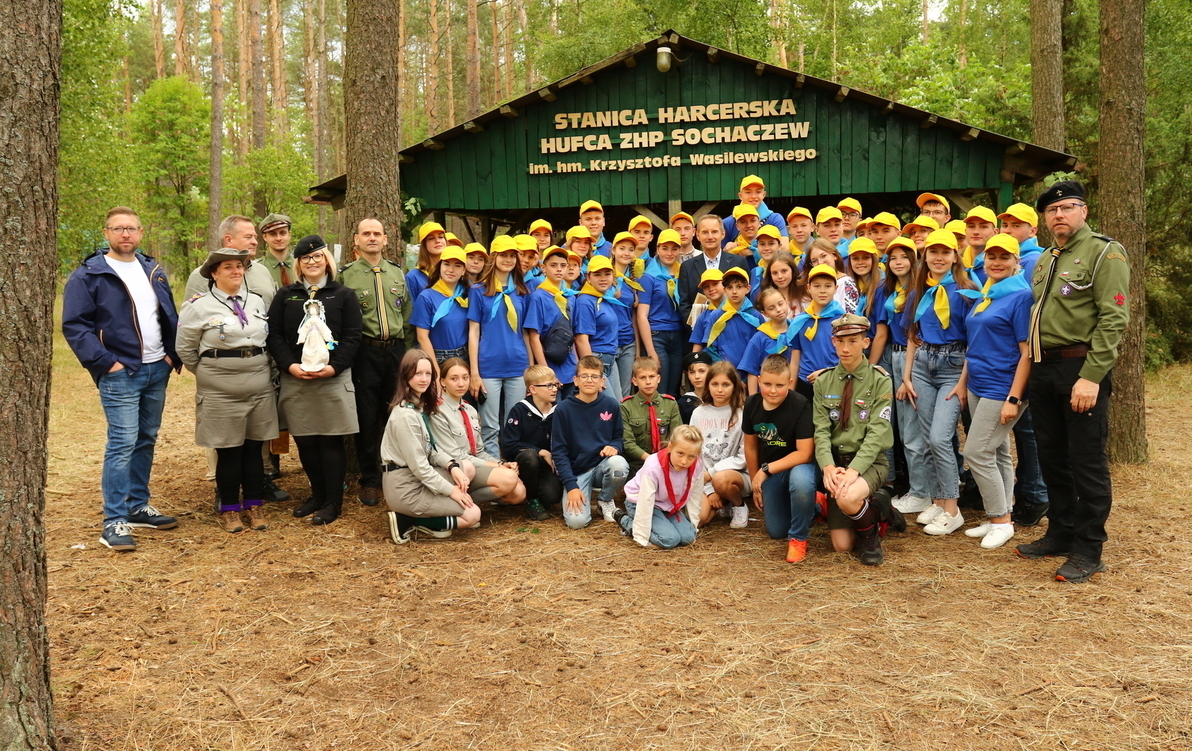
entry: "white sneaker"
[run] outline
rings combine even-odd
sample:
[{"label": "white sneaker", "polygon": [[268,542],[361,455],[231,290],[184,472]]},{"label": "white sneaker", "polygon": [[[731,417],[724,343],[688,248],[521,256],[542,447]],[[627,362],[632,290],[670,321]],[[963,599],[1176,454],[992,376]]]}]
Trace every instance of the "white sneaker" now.
[{"label": "white sneaker", "polygon": [[731,507],[731,519],[728,527],[736,529],[746,528],[748,523],[748,508],[744,505]]},{"label": "white sneaker", "polygon": [[932,504],[920,513],[916,519],[916,523],[923,525],[929,524],[935,519],[938,514],[942,513],[943,509],[939,505]]},{"label": "white sneaker", "polygon": [[924,533],[932,535],[945,535],[950,534],[963,526],[964,520],[963,516],[959,511],[954,515],[949,514],[941,510],[941,512],[936,515],[932,522],[924,528]]},{"label": "white sneaker", "polygon": [[982,538],[991,531],[993,525],[987,522],[975,527],[965,530],[964,534],[969,537],[974,538]]},{"label": "white sneaker", "polygon": [[617,508],[614,501],[597,501],[604,520],[610,522],[615,522],[616,520],[614,515]]},{"label": "white sneaker", "polygon": [[991,529],[982,539],[980,544],[983,549],[992,549],[997,548],[1003,545],[1014,536],[1014,528],[1012,523],[1002,524],[990,525]]},{"label": "white sneaker", "polygon": [[933,506],[931,499],[915,496],[908,493],[892,501],[893,508],[902,513],[919,513],[929,509]]}]

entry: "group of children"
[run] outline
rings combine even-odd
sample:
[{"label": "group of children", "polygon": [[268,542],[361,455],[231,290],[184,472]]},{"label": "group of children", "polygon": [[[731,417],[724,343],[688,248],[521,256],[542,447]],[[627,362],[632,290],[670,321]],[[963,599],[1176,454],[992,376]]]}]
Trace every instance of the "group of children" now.
[{"label": "group of children", "polygon": [[[826,520],[835,550],[858,550],[863,564],[882,563],[881,533],[913,512],[928,534],[951,534],[964,524],[958,507],[960,467],[966,459],[986,507],[988,523],[968,530],[986,549],[1003,545],[1015,532],[1010,519],[1014,482],[1008,439],[1026,408],[1026,326],[1032,300],[1027,278],[1039,253],[1036,212],[1018,203],[999,215],[978,205],[954,223],[945,197],[928,193],[918,197],[919,217],[905,226],[888,211],[862,221],[860,203],[851,198],[813,213],[796,206],[784,219],[766,206],[763,180],[745,177],[731,217],[675,215],[654,241],[654,223],[641,215],[608,241],[601,204],[591,200],[580,206],[580,221],[555,245],[554,227],[539,219],[522,235],[501,235],[490,246],[464,245],[433,222],[421,226],[419,262],[407,275],[419,348],[406,353],[382,449],[391,538],[401,544],[420,533],[441,537],[480,521],[479,501],[525,504],[530,519],[546,519],[555,504],[571,529],[589,525],[594,488],[601,515],[640,543],[666,548],[692,543],[698,528],[723,516],[734,529],[748,526],[748,500],[763,514],[767,534],[787,541],[787,561],[803,561],[810,527],[817,517]],[[955,444],[962,413],[967,434],[962,461]],[[895,480],[909,489],[893,499]],[[906,466],[905,480],[896,477],[894,465]]]}]

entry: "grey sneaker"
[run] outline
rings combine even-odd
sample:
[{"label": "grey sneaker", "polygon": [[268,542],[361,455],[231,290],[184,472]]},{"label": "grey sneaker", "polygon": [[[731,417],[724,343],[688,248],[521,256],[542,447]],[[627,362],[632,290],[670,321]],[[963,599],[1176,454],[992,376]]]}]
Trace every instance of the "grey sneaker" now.
[{"label": "grey sneaker", "polygon": [[1095,561],[1081,554],[1074,554],[1056,571],[1055,580],[1071,583],[1081,583],[1089,581],[1092,576],[1105,570],[1104,564],[1100,561]]},{"label": "grey sneaker", "polygon": [[178,526],[176,518],[160,514],[153,506],[147,505],[131,513],[127,519],[128,526],[136,528],[148,528],[161,530],[172,529]]},{"label": "grey sneaker", "polygon": [[132,536],[130,526],[123,521],[110,524],[105,524],[99,540],[101,544],[113,550],[122,552],[135,551],[136,543]]}]

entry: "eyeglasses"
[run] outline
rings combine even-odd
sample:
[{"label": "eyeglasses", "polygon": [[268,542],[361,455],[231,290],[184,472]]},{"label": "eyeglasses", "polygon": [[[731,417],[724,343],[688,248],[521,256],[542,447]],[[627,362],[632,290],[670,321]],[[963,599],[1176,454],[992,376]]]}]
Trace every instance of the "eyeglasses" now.
[{"label": "eyeglasses", "polygon": [[115,234],[120,235],[128,234],[130,235],[141,231],[142,227],[105,227],[106,230]]},{"label": "eyeglasses", "polygon": [[324,259],[322,253],[320,253],[303,256],[298,260],[303,263],[310,263],[323,262]]},{"label": "eyeglasses", "polygon": [[858,218],[862,215],[858,212],[853,212],[842,212],[842,217],[853,219]]},{"label": "eyeglasses", "polygon": [[1086,205],[1083,203],[1070,203],[1072,204],[1055,205],[1046,207],[1043,212],[1045,216],[1067,215],[1073,212],[1077,209]]},{"label": "eyeglasses", "polygon": [[588,382],[593,382],[602,380],[605,376],[602,374],[578,374],[576,377],[577,380]]},{"label": "eyeglasses", "polygon": [[530,388],[546,388],[552,390],[557,390],[561,388],[562,384],[557,382],[553,382],[555,383],[537,384],[531,385]]}]

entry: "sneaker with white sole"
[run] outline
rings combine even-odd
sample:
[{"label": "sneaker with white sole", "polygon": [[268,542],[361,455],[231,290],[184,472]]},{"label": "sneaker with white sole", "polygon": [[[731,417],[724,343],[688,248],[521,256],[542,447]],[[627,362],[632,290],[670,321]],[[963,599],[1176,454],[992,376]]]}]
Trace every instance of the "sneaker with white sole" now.
[{"label": "sneaker with white sole", "polygon": [[717,511],[717,518],[730,518],[730,506],[726,505],[722,502],[721,507]]},{"label": "sneaker with white sole", "polygon": [[931,499],[912,495],[908,493],[892,501],[893,507],[898,511],[905,514],[914,513],[919,513],[929,509],[933,505]]},{"label": "sneaker with white sole", "polygon": [[959,529],[963,526],[964,520],[963,516],[958,509],[955,515],[950,514],[941,510],[929,524],[924,527],[924,533],[932,535],[945,535],[950,534]]},{"label": "sneaker with white sole", "polygon": [[964,533],[967,536],[971,538],[982,538],[992,530],[993,525],[989,521],[978,526],[967,529]]},{"label": "sneaker with white sole", "polygon": [[172,529],[178,526],[176,518],[164,515],[150,505],[146,505],[128,515],[126,524],[130,527],[163,530]]},{"label": "sneaker with white sole", "polygon": [[935,519],[937,515],[943,512],[943,507],[933,504],[920,513],[916,519],[916,523],[923,525],[929,524]]},{"label": "sneaker with white sole", "polygon": [[617,509],[616,505],[614,501],[605,501],[601,500],[597,502],[600,509],[604,520],[610,522],[616,522],[615,513]]},{"label": "sneaker with white sole", "polygon": [[729,528],[738,529],[746,528],[748,523],[748,508],[744,505],[731,507],[731,519],[729,523]]},{"label": "sneaker with white sole", "polygon": [[113,550],[122,552],[135,551],[136,543],[132,535],[130,526],[125,522],[117,522],[104,525],[99,541],[106,547]]},{"label": "sneaker with white sole", "polygon": [[991,529],[981,540],[980,546],[984,549],[994,549],[1002,546],[1013,537],[1015,533],[1013,524],[998,524],[996,525],[990,525]]}]

